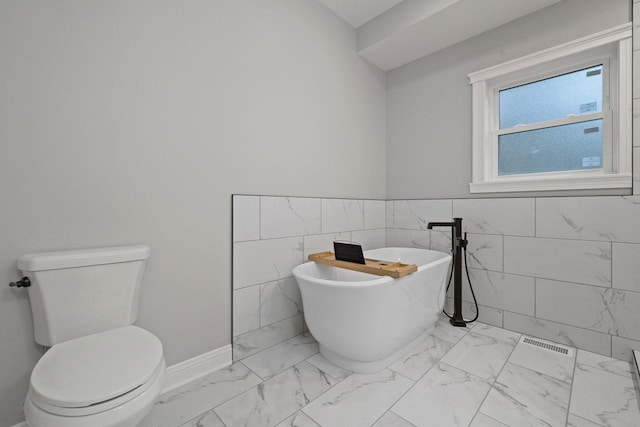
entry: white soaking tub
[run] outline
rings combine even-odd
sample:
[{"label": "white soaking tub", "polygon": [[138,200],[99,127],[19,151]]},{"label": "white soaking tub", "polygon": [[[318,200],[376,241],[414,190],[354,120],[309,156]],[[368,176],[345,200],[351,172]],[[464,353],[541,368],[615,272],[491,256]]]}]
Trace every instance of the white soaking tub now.
[{"label": "white soaking tub", "polygon": [[364,252],[366,258],[416,264],[419,270],[400,279],[383,276],[378,276],[309,262],[296,266],[293,271],[301,291],[305,318],[310,331],[319,343],[320,353],[331,362],[347,370],[360,373],[376,372],[388,366],[413,348],[432,331],[444,305],[447,276],[452,257],[448,254],[431,250],[408,248],[383,248]]}]

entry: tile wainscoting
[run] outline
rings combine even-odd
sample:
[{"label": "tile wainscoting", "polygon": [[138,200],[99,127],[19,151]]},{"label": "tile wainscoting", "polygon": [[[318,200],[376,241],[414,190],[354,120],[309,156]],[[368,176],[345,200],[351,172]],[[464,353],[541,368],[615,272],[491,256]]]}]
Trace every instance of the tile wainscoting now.
[{"label": "tile wainscoting", "polygon": [[[233,335],[234,361],[243,358],[291,338],[305,330],[300,293],[290,271],[311,253],[331,249],[334,238],[360,242],[366,250],[384,246],[419,247],[449,252],[451,245],[450,234],[446,229],[426,230],[429,221],[447,221],[461,216],[469,242],[467,259],[470,277],[480,306],[480,318],[482,322],[624,360],[630,360],[632,348],[640,350],[640,196],[416,200],[387,201],[254,196],[234,196]],[[463,313],[470,317],[475,313],[468,283],[463,283]]]},{"label": "tile wainscoting", "polygon": [[[497,326],[625,360],[631,360],[631,348],[640,349],[640,197],[603,196],[599,197],[580,197],[426,200],[399,200],[387,202],[387,245],[412,246],[445,250],[451,247],[443,233],[426,230],[426,223],[461,217],[469,240],[467,260],[471,279],[480,308],[480,321]],[[464,276],[463,311],[465,317],[475,315],[467,280]]]},{"label": "tile wainscoting", "polygon": [[366,250],[385,246],[385,202],[377,200],[257,196],[233,195],[233,359],[237,360],[258,352],[302,333],[305,329],[301,296],[296,282],[292,275],[292,268],[305,261],[310,253],[333,250],[332,244],[335,239],[358,241]]}]

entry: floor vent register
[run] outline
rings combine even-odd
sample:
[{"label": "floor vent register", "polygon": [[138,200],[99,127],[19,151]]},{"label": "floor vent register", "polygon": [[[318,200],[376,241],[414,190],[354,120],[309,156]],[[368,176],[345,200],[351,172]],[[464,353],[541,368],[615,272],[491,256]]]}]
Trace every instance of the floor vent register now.
[{"label": "floor vent register", "polygon": [[525,336],[522,340],[523,343],[530,345],[539,347],[548,351],[559,353],[565,355],[569,356],[569,349],[556,345]]}]

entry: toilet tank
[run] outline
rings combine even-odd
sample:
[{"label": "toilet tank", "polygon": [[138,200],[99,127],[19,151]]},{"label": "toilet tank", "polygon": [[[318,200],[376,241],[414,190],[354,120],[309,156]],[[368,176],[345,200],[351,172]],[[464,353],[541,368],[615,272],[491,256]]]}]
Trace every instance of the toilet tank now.
[{"label": "toilet tank", "polygon": [[49,346],[72,339],[132,324],[136,321],[140,286],[145,265],[150,253],[150,247],[142,245],[24,254],[18,260],[18,268],[32,281],[28,290],[34,324],[35,342],[45,346]]}]

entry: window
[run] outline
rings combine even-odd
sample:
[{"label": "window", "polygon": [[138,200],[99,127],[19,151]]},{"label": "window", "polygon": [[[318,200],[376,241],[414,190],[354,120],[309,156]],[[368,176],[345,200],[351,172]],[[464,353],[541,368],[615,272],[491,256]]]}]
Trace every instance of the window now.
[{"label": "window", "polygon": [[468,75],[473,87],[473,181],[470,185],[471,193],[619,188],[631,188],[631,25],[629,24]]}]

